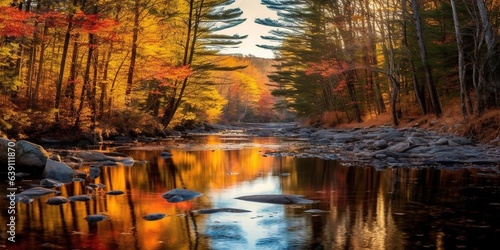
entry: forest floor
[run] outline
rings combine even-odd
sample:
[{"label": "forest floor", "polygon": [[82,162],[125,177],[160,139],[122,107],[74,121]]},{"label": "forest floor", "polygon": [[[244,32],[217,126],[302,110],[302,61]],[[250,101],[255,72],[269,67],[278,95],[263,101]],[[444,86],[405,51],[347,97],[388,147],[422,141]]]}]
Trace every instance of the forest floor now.
[{"label": "forest floor", "polygon": [[[407,117],[403,117],[400,121],[398,128],[403,128],[416,127],[436,132],[456,135],[476,140],[482,143],[489,143],[493,141],[499,144],[498,140],[500,140],[500,110],[488,110],[479,118],[474,115],[470,116],[468,121],[465,120],[460,111],[460,107],[457,105],[444,111],[442,116],[438,118],[433,114],[429,114],[424,116]],[[389,111],[373,119],[367,119],[361,123],[351,123],[338,125],[337,128],[341,128],[349,129],[359,127],[393,126],[392,118]]]}]

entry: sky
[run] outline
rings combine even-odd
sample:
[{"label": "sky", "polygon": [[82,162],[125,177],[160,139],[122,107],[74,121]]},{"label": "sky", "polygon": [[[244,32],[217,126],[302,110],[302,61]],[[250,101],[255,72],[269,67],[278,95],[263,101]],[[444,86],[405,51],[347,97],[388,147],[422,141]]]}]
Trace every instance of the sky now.
[{"label": "sky", "polygon": [[225,30],[221,33],[232,35],[234,34],[243,35],[248,35],[248,37],[242,41],[238,48],[234,49],[225,49],[220,52],[227,54],[234,54],[251,55],[264,58],[273,58],[274,56],[272,50],[263,49],[256,46],[256,44],[269,44],[271,43],[260,38],[261,35],[268,35],[268,31],[272,28],[257,24],[254,22],[256,18],[266,18],[270,17],[274,19],[276,18],[275,12],[260,4],[260,0],[236,0],[234,4],[229,7],[239,7],[243,12],[242,18],[248,19],[243,23],[230,29]]}]

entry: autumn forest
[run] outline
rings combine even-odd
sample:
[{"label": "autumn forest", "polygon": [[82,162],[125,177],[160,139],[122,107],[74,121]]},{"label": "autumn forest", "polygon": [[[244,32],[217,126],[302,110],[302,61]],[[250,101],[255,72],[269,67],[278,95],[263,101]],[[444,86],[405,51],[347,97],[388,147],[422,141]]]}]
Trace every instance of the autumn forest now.
[{"label": "autumn forest", "polygon": [[[396,125],[408,118],[431,114],[438,117],[453,106],[460,107],[458,115],[462,121],[470,121],[500,107],[500,1],[491,0],[262,0],[261,3],[277,13],[278,19],[263,18],[254,20],[242,18],[243,11],[233,6],[234,0],[132,0],[120,1],[98,0],[24,0],[20,1],[0,0],[0,134],[13,138],[39,137],[44,134],[63,134],[74,135],[82,133],[113,135],[161,134],[172,128],[204,123],[273,122],[300,119],[330,127],[344,123],[357,123],[389,113],[392,124]],[[262,37],[268,43],[255,45],[274,51],[275,59],[266,59],[250,56],[221,54],[224,48],[238,46],[247,36],[245,29],[230,35],[221,32],[247,21],[274,28],[269,34]]]}]

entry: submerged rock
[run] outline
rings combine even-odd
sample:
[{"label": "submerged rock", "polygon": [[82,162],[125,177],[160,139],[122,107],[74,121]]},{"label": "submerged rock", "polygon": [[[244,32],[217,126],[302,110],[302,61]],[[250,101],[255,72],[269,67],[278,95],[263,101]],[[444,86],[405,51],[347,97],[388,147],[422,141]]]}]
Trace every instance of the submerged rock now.
[{"label": "submerged rock", "polygon": [[161,195],[163,196],[162,197],[166,199],[169,202],[173,203],[185,201],[189,200],[202,196],[202,194],[195,191],[184,189],[173,189]]},{"label": "submerged rock", "polygon": [[153,214],[149,214],[142,217],[145,220],[150,221],[154,221],[162,219],[166,217],[168,215],[161,213],[151,213]]},{"label": "submerged rock", "polygon": [[105,220],[106,219],[108,219],[108,216],[100,214],[93,214],[86,216],[84,219],[91,223],[94,223]]},{"label": "submerged rock", "polygon": [[57,191],[56,190],[40,187],[35,187],[23,191],[17,195],[24,195],[30,197],[36,197],[45,195],[53,193],[57,193]]},{"label": "submerged rock", "polygon": [[235,199],[243,200],[248,201],[265,203],[280,204],[286,205],[293,204],[312,204],[317,202],[312,200],[301,198],[304,196],[297,195],[275,194],[268,194],[266,195],[253,195],[236,197]]},{"label": "submerged rock", "polygon": [[194,211],[195,212],[199,214],[210,214],[223,212],[232,213],[243,213],[250,212],[252,211],[242,209],[230,208],[210,208],[208,209],[202,209]]},{"label": "submerged rock", "polygon": [[120,190],[110,190],[112,191],[107,191],[106,194],[109,195],[119,195],[124,194],[124,192]]},{"label": "submerged rock", "polygon": [[93,179],[91,180],[98,178],[100,176],[101,170],[99,167],[94,166],[90,166],[89,169],[89,175],[90,179]]},{"label": "submerged rock", "polygon": [[40,186],[47,188],[59,187],[64,185],[64,184],[56,180],[51,179],[47,178],[40,181]]},{"label": "submerged rock", "polygon": [[318,214],[325,213],[329,213],[330,211],[323,210],[319,209],[310,209],[303,212],[306,212],[304,213]]},{"label": "submerged rock", "polygon": [[56,197],[52,197],[47,200],[46,203],[50,205],[61,205],[66,203],[70,201],[65,197],[63,196],[54,196]]},{"label": "submerged rock", "polygon": [[91,196],[87,195],[77,195],[73,196],[67,197],[69,198],[67,199],[73,202],[80,201],[84,201],[82,202],[88,201],[92,199]]}]

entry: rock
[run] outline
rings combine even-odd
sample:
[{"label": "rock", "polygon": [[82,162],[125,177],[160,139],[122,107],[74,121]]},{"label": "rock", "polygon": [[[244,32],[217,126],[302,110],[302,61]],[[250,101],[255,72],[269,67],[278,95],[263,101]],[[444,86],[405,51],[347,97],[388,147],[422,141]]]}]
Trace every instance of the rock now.
[{"label": "rock", "polygon": [[93,180],[94,179],[98,178],[100,176],[101,170],[99,167],[94,166],[90,166],[89,169],[89,178]]},{"label": "rock", "polygon": [[149,214],[142,217],[145,220],[150,221],[154,221],[162,219],[166,217],[168,215],[161,213],[151,213],[153,214]]},{"label": "rock", "polygon": [[3,166],[7,166],[8,164],[8,155],[7,153],[9,149],[9,142],[12,146],[12,141],[5,138],[0,138],[0,162],[2,165]]},{"label": "rock", "polygon": [[31,198],[25,195],[20,195],[16,196],[17,201],[24,204],[28,204],[32,202],[33,202],[34,199]]},{"label": "rock", "polygon": [[303,212],[306,212],[304,213],[318,214],[325,213],[329,213],[330,211],[323,210],[319,209],[310,209]]},{"label": "rock", "polygon": [[173,156],[170,152],[166,151],[162,151],[160,155],[161,155],[162,158],[171,158]]},{"label": "rock", "polygon": [[76,151],[75,154],[75,156],[81,159],[85,162],[93,162],[110,161],[114,161],[114,158],[110,156],[108,156],[101,152],[95,151]]},{"label": "rock", "polygon": [[86,195],[75,195],[77,196],[72,196],[68,197],[68,201],[69,200],[73,202],[80,201],[84,201],[82,202],[88,201],[92,199],[90,196]]},{"label": "rock", "polygon": [[440,145],[440,146],[444,145],[448,145],[449,143],[447,138],[439,138],[441,139],[437,139],[439,140],[431,144],[434,145]]},{"label": "rock", "polygon": [[418,137],[414,137],[410,136],[405,139],[411,144],[409,145],[424,145],[428,144],[428,140]]},{"label": "rock", "polygon": [[31,172],[42,173],[46,164],[49,155],[42,146],[23,140],[21,140],[16,143],[15,147],[16,153],[16,166],[21,167],[21,166],[26,168],[26,171]]},{"label": "rock", "polygon": [[393,129],[389,129],[389,130],[381,132],[376,138],[377,139],[383,139],[389,141],[396,141],[399,139],[404,138],[404,136],[400,131]]},{"label": "rock", "polygon": [[43,174],[44,178],[52,179],[63,183],[68,183],[72,182],[73,178],[74,171],[69,166],[62,162],[55,161],[47,158],[45,168]]},{"label": "rock", "polygon": [[448,140],[448,144],[451,146],[458,146],[471,145],[475,144],[472,141],[465,138],[460,138],[460,137],[458,138],[452,138]]},{"label": "rock", "polygon": [[84,219],[91,223],[94,223],[105,220],[106,219],[108,219],[108,216],[100,214],[93,214],[86,216]]},{"label": "rock", "polygon": [[30,197],[36,197],[45,195],[53,193],[57,193],[57,191],[56,190],[40,187],[35,187],[23,191],[17,195],[24,195]]},{"label": "rock", "polygon": [[385,140],[383,139],[375,141],[372,145],[371,148],[376,149],[378,150],[387,148],[388,146],[388,142]]},{"label": "rock", "polygon": [[124,194],[124,192],[120,190],[112,190],[105,193],[108,195],[119,195]]},{"label": "rock", "polygon": [[65,197],[63,196],[54,196],[56,197],[52,197],[47,200],[46,203],[50,205],[61,205],[66,203],[70,201]]},{"label": "rock", "polygon": [[61,162],[62,160],[61,161],[61,156],[57,154],[52,154],[50,158],[51,159],[55,161]]},{"label": "rock", "polygon": [[50,188],[59,187],[63,185],[65,185],[64,184],[56,180],[46,178],[40,181],[40,186],[47,188]]},{"label": "rock", "polygon": [[74,177],[72,181],[75,182],[85,182],[85,179],[77,177]]},{"label": "rock", "polygon": [[202,194],[191,190],[183,189],[173,189],[161,195],[163,196],[162,197],[166,199],[169,202],[173,203],[185,201],[189,200],[202,196]]},{"label": "rock", "polygon": [[234,213],[243,213],[250,212],[252,211],[242,209],[230,208],[211,208],[209,209],[202,209],[195,211],[196,213],[201,214],[210,214],[223,212]]},{"label": "rock", "polygon": [[73,172],[73,176],[76,178],[83,178],[83,179],[87,177],[87,173],[84,172],[80,170],[76,169],[74,169]]},{"label": "rock", "polygon": [[253,195],[236,197],[235,199],[238,199],[248,201],[259,202],[264,203],[281,204],[285,205],[296,204],[311,204],[315,203],[315,201],[307,199],[302,198],[302,196],[298,195],[273,194],[269,194],[267,195]]}]

